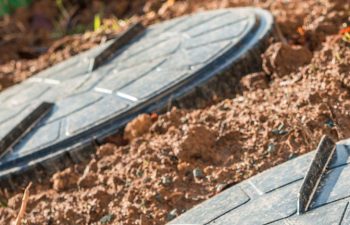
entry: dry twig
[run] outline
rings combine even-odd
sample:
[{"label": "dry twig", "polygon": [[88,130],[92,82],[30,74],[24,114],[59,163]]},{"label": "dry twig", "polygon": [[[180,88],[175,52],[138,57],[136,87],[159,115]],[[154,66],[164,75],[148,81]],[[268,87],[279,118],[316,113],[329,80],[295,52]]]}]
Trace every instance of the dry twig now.
[{"label": "dry twig", "polygon": [[29,183],[25,190],[23,195],[21,207],[18,215],[16,219],[15,225],[20,225],[25,214],[28,200],[29,198],[30,193],[29,191],[32,184],[33,183]]}]

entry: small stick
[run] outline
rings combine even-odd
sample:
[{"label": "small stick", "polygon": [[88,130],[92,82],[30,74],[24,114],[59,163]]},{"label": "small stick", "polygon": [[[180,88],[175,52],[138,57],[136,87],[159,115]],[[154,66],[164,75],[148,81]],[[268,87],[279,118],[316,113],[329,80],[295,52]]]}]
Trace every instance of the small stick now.
[{"label": "small stick", "polygon": [[29,191],[32,184],[31,181],[26,188],[23,195],[21,207],[18,215],[16,219],[15,225],[21,225],[21,223],[26,211],[27,203],[29,199],[30,192]]}]

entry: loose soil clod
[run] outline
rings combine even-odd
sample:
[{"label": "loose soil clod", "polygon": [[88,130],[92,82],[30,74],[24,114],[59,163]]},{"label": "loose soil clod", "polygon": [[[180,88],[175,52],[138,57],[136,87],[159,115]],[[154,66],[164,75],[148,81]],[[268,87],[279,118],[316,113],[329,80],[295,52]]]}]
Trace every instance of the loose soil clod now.
[{"label": "loose soil clod", "polygon": [[277,43],[270,46],[267,50],[263,56],[264,61],[263,66],[264,71],[268,74],[274,74],[280,77],[296,71],[300,67],[310,62],[312,58],[312,54],[307,48],[300,46],[291,46],[287,44]]}]

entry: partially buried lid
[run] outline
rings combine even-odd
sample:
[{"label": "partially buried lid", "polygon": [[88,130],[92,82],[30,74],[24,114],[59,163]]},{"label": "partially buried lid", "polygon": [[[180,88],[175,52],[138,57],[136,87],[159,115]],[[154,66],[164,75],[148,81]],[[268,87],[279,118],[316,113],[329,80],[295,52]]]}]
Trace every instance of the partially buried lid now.
[{"label": "partially buried lid", "polygon": [[191,209],[170,222],[169,224],[228,225],[261,225],[265,224],[282,225],[319,225],[342,224],[350,224],[350,210],[349,206],[350,196],[350,167],[349,163],[350,159],[350,139],[339,142],[335,145],[333,141],[324,136],[316,150],[299,157],[295,158],[252,177],[251,178],[229,188],[221,193]]},{"label": "partially buried lid", "polygon": [[[271,34],[273,19],[270,13],[264,10],[252,8],[238,8],[204,12],[178,18],[149,27],[116,52],[115,56],[110,58],[92,71],[90,64],[92,60],[114,42],[112,41],[71,58],[48,69],[19,84],[0,93],[0,138],[2,138],[30,113],[31,109],[42,102],[49,102],[54,103],[53,110],[38,123],[5,155],[0,160],[0,178],[19,173],[38,166],[55,167],[54,163],[46,163],[53,159],[61,159],[68,155],[71,159],[79,161],[81,155],[85,153],[92,140],[105,137],[115,132],[138,113],[156,111],[162,109],[171,101],[187,95],[193,91],[195,87],[199,89],[243,57],[247,57],[247,53],[254,52],[259,55],[262,50],[260,43],[266,41]],[[257,65],[250,65],[243,69],[248,72]]]}]

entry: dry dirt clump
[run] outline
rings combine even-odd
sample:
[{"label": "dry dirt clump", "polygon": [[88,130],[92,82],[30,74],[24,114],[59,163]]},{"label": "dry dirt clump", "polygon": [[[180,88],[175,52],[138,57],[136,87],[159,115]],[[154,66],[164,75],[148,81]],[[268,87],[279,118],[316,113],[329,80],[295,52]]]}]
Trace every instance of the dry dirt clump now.
[{"label": "dry dirt clump", "polygon": [[124,130],[124,137],[125,139],[130,141],[148,132],[153,122],[152,121],[152,116],[151,116],[147,114],[141,114],[132,121],[129,123],[127,125]]},{"label": "dry dirt clump", "polygon": [[269,74],[274,74],[278,76],[283,76],[295,71],[300,67],[310,62],[312,58],[312,54],[307,48],[300,46],[291,46],[287,44],[277,43],[270,46],[267,50],[263,56],[264,60],[263,67],[264,71]]},{"label": "dry dirt clump", "polygon": [[[223,190],[266,169],[314,149],[322,135],[326,134],[337,140],[350,137],[350,81],[348,77],[349,72],[350,48],[338,35],[334,35],[328,30],[315,27],[327,27],[328,21],[335,21],[335,27],[346,21],[344,13],[349,5],[344,4],[340,7],[337,1],[274,1],[268,1],[265,3],[276,16],[289,42],[293,43],[292,47],[281,43],[274,43],[263,56],[263,65],[268,65],[268,70],[248,75],[241,80],[242,91],[233,99],[228,99],[203,109],[190,110],[174,108],[163,115],[141,115],[127,125],[124,136],[130,140],[130,144],[122,145],[108,143],[99,147],[96,153],[87,165],[75,165],[48,178],[33,184],[27,208],[26,224],[164,224],[197,204]],[[3,195],[8,199],[8,206],[0,209],[0,224],[10,224],[16,217],[22,196],[22,189],[15,193],[11,193],[3,189]],[[208,7],[218,6],[220,2],[229,2],[234,5],[235,1],[190,1],[192,8],[200,8],[206,2]],[[317,44],[309,42],[311,37],[323,37]],[[303,34],[298,34],[297,27],[302,28]],[[321,15],[324,19],[313,22]],[[175,4],[188,4],[177,0]],[[294,58],[303,54],[298,60]],[[306,44],[301,47],[296,44]]]},{"label": "dry dirt clump", "polygon": [[257,72],[255,73],[249,74],[241,78],[240,83],[241,86],[244,91],[252,91],[257,89],[261,89],[268,88],[268,79],[267,75],[263,72]]}]

